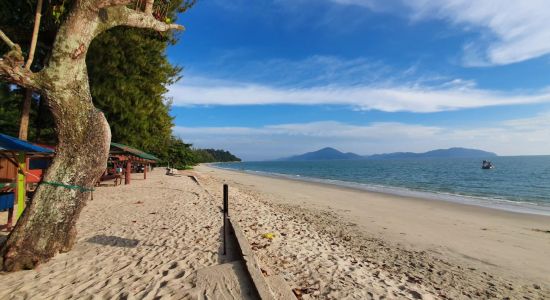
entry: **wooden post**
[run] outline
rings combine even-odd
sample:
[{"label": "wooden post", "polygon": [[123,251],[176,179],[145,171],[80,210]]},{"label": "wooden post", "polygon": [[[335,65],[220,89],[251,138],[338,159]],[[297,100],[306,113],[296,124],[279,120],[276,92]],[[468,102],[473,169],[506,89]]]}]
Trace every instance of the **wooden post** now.
[{"label": "wooden post", "polygon": [[129,160],[127,160],[125,176],[125,185],[126,185],[130,184],[131,178],[131,161]]},{"label": "wooden post", "polygon": [[19,167],[17,174],[17,185],[16,189],[17,193],[17,207],[16,218],[20,217],[25,207],[26,190],[25,181],[25,175],[24,171],[26,168],[26,164],[25,153],[20,152],[17,156]]},{"label": "wooden post", "polygon": [[9,209],[8,210],[8,215],[7,226],[6,226],[8,230],[11,230],[11,228],[13,224],[13,219],[14,211],[13,207]]},{"label": "wooden post", "polygon": [[144,181],[147,177],[147,172],[148,164],[144,164]]},{"label": "wooden post", "polygon": [[28,89],[26,89],[25,96],[23,104],[22,109],[20,120],[20,126],[19,133],[18,137],[22,140],[27,140],[28,135],[28,131],[29,119],[32,97],[32,90]]},{"label": "wooden post", "polygon": [[223,188],[223,255],[227,255],[227,244],[226,240],[227,232],[227,228],[228,208],[228,185],[224,183]]},{"label": "wooden post", "polygon": [[224,202],[223,211],[225,216],[228,216],[228,197],[228,186],[229,185],[225,184],[223,186],[223,198]]}]

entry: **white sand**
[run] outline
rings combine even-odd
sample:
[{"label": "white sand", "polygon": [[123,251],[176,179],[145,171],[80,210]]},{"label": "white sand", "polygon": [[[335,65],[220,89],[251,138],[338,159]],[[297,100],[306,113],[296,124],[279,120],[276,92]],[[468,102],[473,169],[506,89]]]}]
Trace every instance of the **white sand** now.
[{"label": "white sand", "polygon": [[101,299],[120,298],[155,299],[163,296],[168,299],[197,298],[195,287],[196,271],[204,267],[219,264],[219,258],[221,215],[218,201],[214,201],[188,177],[172,177],[163,175],[163,170],[158,169],[148,175],[148,180],[134,179],[131,185],[115,187],[98,187],[94,193],[94,200],[89,202],[77,224],[78,234],[76,245],[72,251],[57,256],[49,262],[33,270],[0,275],[0,299]]},{"label": "white sand", "polygon": [[[35,270],[0,275],[0,299],[104,299],[117,298],[140,299],[204,299],[198,280],[214,280],[209,277],[197,278],[197,271],[221,263],[220,249],[221,205],[222,183],[230,183],[230,213],[233,221],[238,221],[251,243],[263,271],[269,275],[279,274],[304,299],[388,299],[480,298],[541,299],[550,298],[550,233],[550,218],[546,217],[511,213],[466,205],[392,196],[316,184],[257,176],[202,166],[184,174],[196,174],[202,185],[198,185],[187,176],[173,177],[163,175],[163,169],[150,173],[147,180],[135,180],[128,186],[98,188],[78,222],[78,239],[73,251],[58,256]],[[238,297],[238,283],[224,298],[231,299]],[[265,233],[273,233],[276,237],[272,241],[261,236]]]},{"label": "white sand", "polygon": [[[245,228],[263,267],[269,272],[282,275],[293,288],[301,289],[307,297],[336,299],[347,298],[361,299],[385,297],[394,298],[509,298],[550,299],[550,234],[544,231],[550,229],[550,217],[513,213],[479,207],[439,201],[400,197],[317,184],[253,175],[201,166],[197,170],[215,194],[220,197],[222,181],[230,184],[232,214]],[[271,242],[260,235],[269,232],[275,233],[276,238]]]}]

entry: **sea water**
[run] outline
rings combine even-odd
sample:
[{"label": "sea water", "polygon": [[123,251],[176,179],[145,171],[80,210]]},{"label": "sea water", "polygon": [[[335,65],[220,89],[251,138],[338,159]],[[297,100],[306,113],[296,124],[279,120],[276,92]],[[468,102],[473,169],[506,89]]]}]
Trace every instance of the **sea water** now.
[{"label": "sea water", "polygon": [[515,157],[496,157],[490,158],[496,168],[488,170],[481,169],[482,158],[429,158],[419,159],[355,160],[309,161],[292,162],[284,161],[226,163],[217,163],[217,167],[257,173],[272,176],[283,176],[288,178],[325,183],[372,191],[437,200],[453,201],[528,213],[550,215],[550,156],[517,156]]}]

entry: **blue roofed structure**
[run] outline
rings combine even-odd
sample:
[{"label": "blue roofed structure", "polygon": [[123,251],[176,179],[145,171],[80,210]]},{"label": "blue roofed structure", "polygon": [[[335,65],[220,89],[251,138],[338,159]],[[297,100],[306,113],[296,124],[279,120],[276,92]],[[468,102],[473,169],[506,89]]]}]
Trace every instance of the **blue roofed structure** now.
[{"label": "blue roofed structure", "polygon": [[35,145],[26,141],[0,133],[0,152],[15,152],[38,153],[53,154],[54,152],[53,150]]},{"label": "blue roofed structure", "polygon": [[15,201],[17,204],[17,209],[16,218],[20,217],[26,205],[26,176],[28,173],[26,160],[30,156],[42,156],[55,154],[53,150],[35,145],[26,141],[7,135],[0,133],[0,158],[5,158],[15,166],[16,173],[14,178],[8,182],[0,182],[0,209],[4,210],[8,210],[8,223],[4,226],[0,226],[1,227],[10,229],[13,221],[14,207]]}]

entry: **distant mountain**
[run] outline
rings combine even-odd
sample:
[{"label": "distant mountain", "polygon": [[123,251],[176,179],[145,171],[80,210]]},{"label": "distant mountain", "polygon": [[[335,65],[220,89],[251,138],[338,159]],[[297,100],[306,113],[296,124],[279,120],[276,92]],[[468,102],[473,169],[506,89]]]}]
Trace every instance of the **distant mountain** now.
[{"label": "distant mountain", "polygon": [[461,148],[457,147],[446,149],[438,149],[422,153],[404,152],[400,152],[362,156],[350,152],[344,153],[330,147],[327,147],[320,150],[299,155],[278,159],[278,161],[302,161],[325,160],[343,160],[366,159],[397,159],[420,158],[483,158],[496,157],[497,154],[490,152],[475,149]]},{"label": "distant mountain", "polygon": [[327,147],[317,151],[305,153],[305,154],[293,156],[285,158],[279,159],[279,161],[303,161],[324,160],[340,160],[361,159],[365,158],[352,152],[344,153],[339,151],[333,148]]},{"label": "distant mountain", "polygon": [[480,150],[474,149],[462,148],[454,147],[456,148],[442,149],[434,150],[422,153],[402,152],[391,153],[385,154],[377,154],[364,157],[370,159],[393,159],[416,158],[479,158],[496,157],[497,154]]}]

